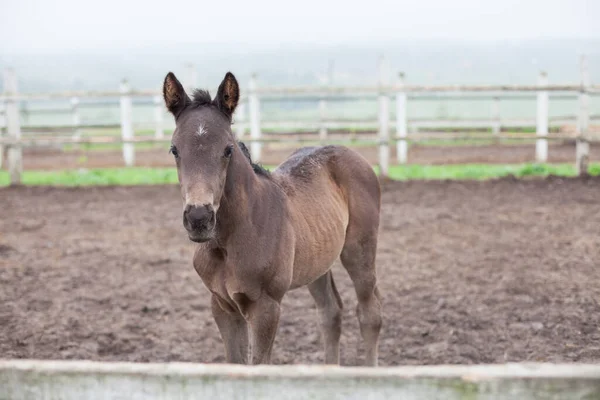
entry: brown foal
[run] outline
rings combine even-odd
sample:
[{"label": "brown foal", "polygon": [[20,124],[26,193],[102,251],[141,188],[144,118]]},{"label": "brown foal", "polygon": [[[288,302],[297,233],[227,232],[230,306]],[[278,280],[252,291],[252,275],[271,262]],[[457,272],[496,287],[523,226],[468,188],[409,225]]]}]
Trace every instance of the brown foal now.
[{"label": "brown foal", "polygon": [[306,285],[316,304],[324,340],[326,364],[338,364],[341,329],[342,303],[332,276],[331,266],[338,257],[352,279],[358,299],[357,314],[366,350],[366,365],[377,366],[378,339],[382,321],[380,296],[377,286],[375,260],[380,212],[380,186],[374,171],[364,158],[348,148],[337,146],[301,148],[271,173],[252,163],[246,147],[236,141],[231,129],[232,117],[239,99],[239,86],[233,74],[227,73],[214,99],[205,91],[197,90],[190,99],[173,73],[165,77],[163,92],[167,108],[175,116],[176,126],[172,139],[171,151],[175,158],[183,201],[183,224],[191,240],[198,243],[193,262],[195,269],[212,295],[212,312],[223,340],[227,361],[233,363],[269,363],[280,315],[280,303],[286,291]]}]

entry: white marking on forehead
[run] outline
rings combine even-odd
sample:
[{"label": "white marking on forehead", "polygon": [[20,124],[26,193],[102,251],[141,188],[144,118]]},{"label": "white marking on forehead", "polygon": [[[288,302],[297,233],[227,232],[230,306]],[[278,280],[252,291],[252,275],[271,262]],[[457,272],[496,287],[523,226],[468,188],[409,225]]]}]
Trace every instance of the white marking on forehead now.
[{"label": "white marking on forehead", "polygon": [[206,133],[206,129],[204,125],[202,124],[200,124],[198,128],[197,134],[199,135],[197,136],[201,136]]}]

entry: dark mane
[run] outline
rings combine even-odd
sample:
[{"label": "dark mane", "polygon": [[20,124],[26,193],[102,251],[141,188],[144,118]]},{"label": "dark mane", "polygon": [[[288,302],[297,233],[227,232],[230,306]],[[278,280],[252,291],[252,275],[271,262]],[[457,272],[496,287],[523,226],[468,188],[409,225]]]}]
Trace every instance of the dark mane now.
[{"label": "dark mane", "polygon": [[270,172],[263,167],[262,165],[255,163],[252,162],[251,156],[250,152],[244,143],[240,141],[237,142],[242,152],[245,156],[251,165],[252,167],[254,172],[258,175],[268,177],[270,176]]},{"label": "dark mane", "polygon": [[206,90],[199,89],[195,89],[193,92],[192,99],[192,103],[191,103],[193,107],[198,107],[202,106],[211,105],[212,104],[212,100],[210,95],[208,91]]},{"label": "dark mane", "polygon": [[217,99],[211,99],[210,93],[206,90],[200,89],[194,89],[192,96],[191,108],[197,108],[205,106],[211,106],[215,107],[215,108],[229,119],[231,120],[231,116],[226,113],[219,107],[217,103]]}]

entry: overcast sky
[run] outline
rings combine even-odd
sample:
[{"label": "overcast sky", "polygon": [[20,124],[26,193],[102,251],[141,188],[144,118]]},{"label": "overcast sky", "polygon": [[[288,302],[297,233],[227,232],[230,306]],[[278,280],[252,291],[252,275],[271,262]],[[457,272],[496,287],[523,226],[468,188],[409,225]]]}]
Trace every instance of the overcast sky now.
[{"label": "overcast sky", "polygon": [[324,44],[424,38],[442,38],[476,40],[553,37],[562,38],[600,37],[600,0],[370,0],[353,1],[301,0],[294,1],[276,0],[151,1],[105,0],[0,0],[0,51],[15,51],[30,52],[78,49],[120,48],[141,45],[147,46],[166,45],[170,43],[247,42],[257,45],[276,45],[283,42],[320,43]]}]

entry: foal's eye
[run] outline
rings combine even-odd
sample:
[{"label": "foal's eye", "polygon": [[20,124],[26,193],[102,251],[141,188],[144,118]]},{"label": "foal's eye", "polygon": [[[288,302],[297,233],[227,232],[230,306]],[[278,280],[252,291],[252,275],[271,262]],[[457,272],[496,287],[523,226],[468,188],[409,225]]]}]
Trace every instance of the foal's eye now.
[{"label": "foal's eye", "polygon": [[173,144],[170,148],[170,153],[176,158],[180,157],[179,156],[177,149]]},{"label": "foal's eye", "polygon": [[231,157],[233,150],[233,145],[228,145],[225,149],[224,153],[224,157],[228,158]]}]

